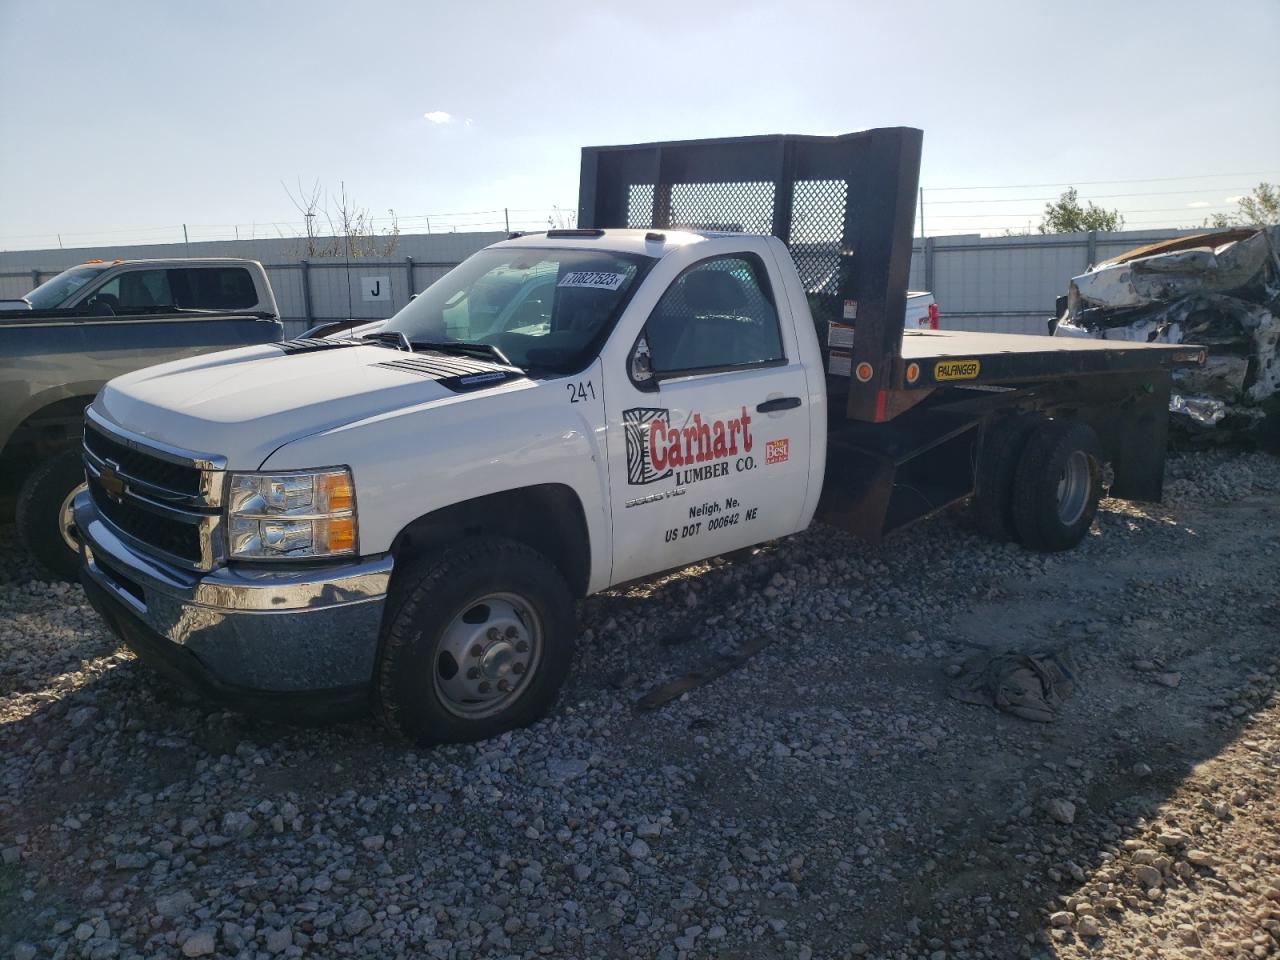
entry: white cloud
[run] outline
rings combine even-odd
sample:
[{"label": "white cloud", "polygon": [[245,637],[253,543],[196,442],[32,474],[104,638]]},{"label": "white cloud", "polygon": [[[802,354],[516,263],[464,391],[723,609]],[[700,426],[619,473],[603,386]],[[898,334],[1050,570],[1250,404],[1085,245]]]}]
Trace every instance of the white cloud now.
[{"label": "white cloud", "polygon": [[1207,208],[1213,205],[1207,201],[1195,201],[1187,204],[1188,207],[1193,208]]},{"label": "white cloud", "polygon": [[1225,202],[1230,203],[1237,203],[1245,199],[1245,196],[1241,195],[1238,195],[1225,198]]},{"label": "white cloud", "polygon": [[452,115],[446,111],[436,110],[424,114],[424,119],[434,124],[440,125],[451,123],[454,119]]}]

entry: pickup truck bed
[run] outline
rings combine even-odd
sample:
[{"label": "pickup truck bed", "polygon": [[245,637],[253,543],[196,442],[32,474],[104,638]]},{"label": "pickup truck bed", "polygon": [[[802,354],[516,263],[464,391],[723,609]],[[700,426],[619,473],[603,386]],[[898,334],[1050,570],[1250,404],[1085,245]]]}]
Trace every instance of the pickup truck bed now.
[{"label": "pickup truck bed", "polygon": [[[1030,335],[948,331],[906,331],[902,338],[900,384],[908,390],[945,385],[969,385],[1035,382],[1082,375],[1145,371],[1198,363],[1204,350],[1195,345],[1143,344]],[[912,382],[908,373],[911,363],[919,363],[919,376]]]}]

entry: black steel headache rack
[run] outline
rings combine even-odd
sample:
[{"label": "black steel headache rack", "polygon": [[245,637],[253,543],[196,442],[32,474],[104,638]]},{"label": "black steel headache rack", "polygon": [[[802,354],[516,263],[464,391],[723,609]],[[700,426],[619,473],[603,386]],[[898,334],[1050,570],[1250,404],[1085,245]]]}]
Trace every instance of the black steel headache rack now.
[{"label": "black steel headache rack", "polygon": [[922,332],[903,330],[922,137],[918,129],[897,126],[835,136],[776,135],[583,148],[578,225],[585,229],[616,227],[742,232],[773,235],[786,242],[806,290],[825,364],[830,324],[852,327],[851,356],[841,355],[847,375],[827,377],[835,408],[843,394],[846,417],[854,421],[885,423],[952,388],[988,385],[1027,386],[1067,380],[1096,379],[1142,370],[1155,373],[1202,361],[1203,351],[1195,345],[1129,344],[946,330]]},{"label": "black steel headache rack", "polygon": [[915,128],[893,127],[835,136],[776,135],[583,148],[578,225],[584,228],[618,227],[743,232],[774,235],[787,243],[807,292],[820,343],[826,344],[829,321],[856,324],[852,368],[871,372],[865,381],[851,381],[847,414],[855,419],[882,420],[900,356],[923,132]]},{"label": "black steel headache rack", "polygon": [[675,229],[772,234],[786,243],[805,289],[827,369],[832,412],[844,394],[844,417],[829,421],[828,459],[820,511],[824,518],[874,540],[976,492],[976,466],[994,447],[987,440],[996,424],[1019,413],[1034,414],[1039,424],[1058,418],[1089,424],[1114,472],[1111,495],[1131,499],[1160,499],[1173,367],[1203,363],[1204,350],[1192,344],[1151,344],[943,330],[903,332],[922,135],[916,128],[893,127],[835,136],[776,135],[584,148],[577,225],[585,232],[606,228]]}]

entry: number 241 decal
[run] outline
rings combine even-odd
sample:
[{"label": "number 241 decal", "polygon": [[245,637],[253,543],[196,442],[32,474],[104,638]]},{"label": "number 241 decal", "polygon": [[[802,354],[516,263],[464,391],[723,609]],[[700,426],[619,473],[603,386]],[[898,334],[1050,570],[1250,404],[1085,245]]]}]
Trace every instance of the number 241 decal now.
[{"label": "number 241 decal", "polygon": [[566,383],[571,403],[585,402],[596,399],[596,393],[592,380],[570,383]]}]

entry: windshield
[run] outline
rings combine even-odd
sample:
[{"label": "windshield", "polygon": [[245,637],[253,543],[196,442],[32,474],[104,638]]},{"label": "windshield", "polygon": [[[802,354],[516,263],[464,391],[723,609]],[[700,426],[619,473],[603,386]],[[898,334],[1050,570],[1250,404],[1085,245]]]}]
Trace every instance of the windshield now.
[{"label": "windshield", "polygon": [[580,369],[597,349],[653,261],[651,257],[578,249],[500,247],[479,252],[441,278],[386,323],[383,332],[403,333],[411,343],[467,343],[494,345],[516,365],[567,373]]},{"label": "windshield", "polygon": [[25,298],[35,310],[55,309],[86,284],[107,270],[109,265],[81,265],[67,270],[46,281],[27,294]]}]

